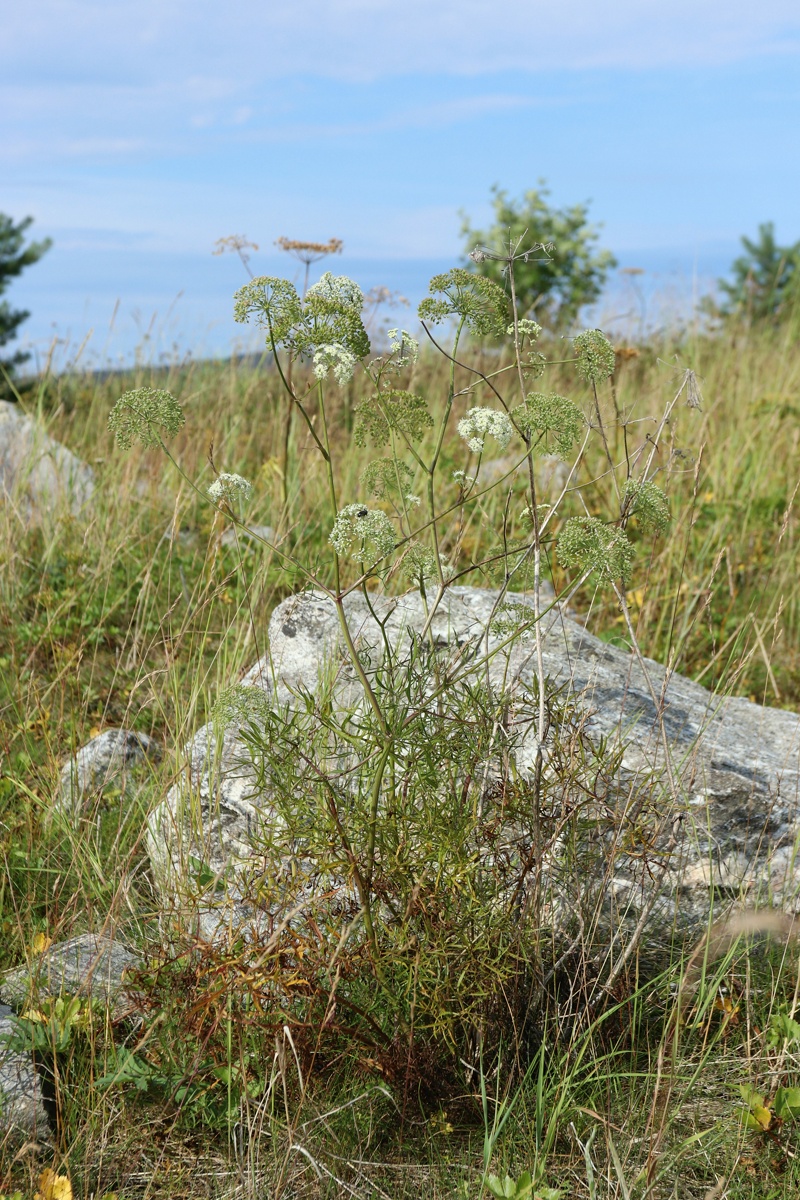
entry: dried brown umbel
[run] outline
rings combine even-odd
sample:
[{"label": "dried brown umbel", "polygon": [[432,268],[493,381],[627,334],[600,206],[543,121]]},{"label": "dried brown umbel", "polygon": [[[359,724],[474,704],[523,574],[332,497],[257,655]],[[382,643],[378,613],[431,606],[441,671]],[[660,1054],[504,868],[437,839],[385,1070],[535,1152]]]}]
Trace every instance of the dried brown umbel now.
[{"label": "dried brown umbel", "polygon": [[243,265],[252,278],[252,273],[249,267],[250,256],[249,251],[259,251],[259,245],[250,241],[245,236],[236,234],[218,239],[212,252],[216,256],[230,252],[238,255]]},{"label": "dried brown umbel", "polygon": [[311,264],[319,261],[328,255],[341,253],[343,249],[343,240],[336,238],[331,238],[327,243],[305,241],[290,239],[282,236],[277,239],[275,243],[281,250],[291,254],[305,264],[305,275],[303,293],[304,297],[308,287],[309,271]]},{"label": "dried brown umbel", "polygon": [[284,251],[294,253],[305,262],[308,255],[314,256],[308,261],[314,261],[328,254],[340,253],[344,247],[341,239],[333,238],[325,243],[300,241],[281,237],[276,240],[276,244]]}]

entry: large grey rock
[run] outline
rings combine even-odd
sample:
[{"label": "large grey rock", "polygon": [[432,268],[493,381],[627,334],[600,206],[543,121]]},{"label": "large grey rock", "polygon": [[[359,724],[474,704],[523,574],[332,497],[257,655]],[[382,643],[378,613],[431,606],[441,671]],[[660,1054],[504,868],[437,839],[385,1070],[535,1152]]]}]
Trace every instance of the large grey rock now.
[{"label": "large grey rock", "polygon": [[275,531],[271,526],[255,524],[251,526],[236,526],[232,525],[225,529],[219,543],[224,547],[234,547],[239,544],[255,543],[253,544],[274,543],[275,537]]},{"label": "large grey rock", "polygon": [[0,1005],[0,1134],[14,1133],[31,1137],[45,1136],[50,1132],[38,1077],[28,1054],[20,1053],[9,1048],[8,1039],[14,1032],[12,1009],[5,1005]]},{"label": "large grey rock", "polygon": [[0,400],[0,498],[13,504],[26,520],[37,521],[63,505],[76,515],[90,498],[95,487],[92,469],[50,436],[39,422],[21,412],[18,405]]},{"label": "large grey rock", "polygon": [[146,734],[122,729],[108,729],[94,737],[75,754],[62,768],[54,809],[76,815],[86,808],[90,800],[112,785],[118,786],[125,795],[134,786],[138,769],[157,761],[161,755],[160,743]]},{"label": "large grey rock", "polygon": [[[537,455],[534,461],[534,472],[537,491],[542,498],[552,501],[556,500],[568,482],[571,467],[562,459],[552,454]],[[528,477],[528,464],[524,461],[520,463],[518,455],[507,455],[499,458],[486,460],[481,463],[479,479],[481,487],[491,485],[506,477],[509,485],[514,481]]]},{"label": "large grey rock", "polygon": [[[676,789],[660,788],[670,843],[670,868],[659,884],[670,897],[668,918],[681,908],[702,920],[711,893],[769,902],[796,910],[800,869],[794,862],[800,823],[800,718],[794,713],[763,707],[743,699],[719,696],[649,660],[644,671],[633,654],[604,643],[555,605],[541,620],[544,667],[550,692],[582,710],[588,736],[621,753],[621,775],[630,794],[666,777],[660,719],[666,732]],[[247,751],[234,723],[221,733],[206,725],[187,748],[187,771],[151,816],[147,844],[156,877],[166,896],[178,891],[199,860],[221,879],[251,859],[256,833],[274,818],[268,794],[259,789]],[[262,690],[272,706],[296,705],[301,693],[316,694],[323,672],[335,672],[337,704],[349,708],[360,701],[360,686],[343,654],[338,620],[332,600],[312,591],[285,600],[273,613],[269,629],[269,651],[245,676],[242,683]],[[499,638],[488,629],[498,594],[488,590],[452,587],[431,624],[436,643],[454,652],[499,647]],[[532,637],[497,652],[488,665],[488,681],[495,689],[513,690],[535,682],[535,657]],[[424,626],[424,611],[417,593],[394,600],[376,598],[371,602],[391,643],[401,645]],[[361,594],[351,594],[345,603],[349,624],[372,669],[380,660],[383,637]],[[517,767],[523,774],[532,772],[539,747],[531,724],[518,739]],[[636,865],[626,874],[623,863],[613,881],[621,894],[635,890]],[[229,921],[237,918],[235,888],[228,887]],[[522,606],[532,605],[530,596],[509,597]]]},{"label": "large grey rock", "polygon": [[115,1016],[123,1015],[129,1008],[125,995],[125,973],[139,966],[139,958],[119,942],[109,937],[92,934],[83,934],[64,942],[53,944],[40,955],[34,956],[32,962],[8,972],[0,981],[0,1000],[17,1010],[21,1010],[41,996],[90,996],[109,1007]]}]

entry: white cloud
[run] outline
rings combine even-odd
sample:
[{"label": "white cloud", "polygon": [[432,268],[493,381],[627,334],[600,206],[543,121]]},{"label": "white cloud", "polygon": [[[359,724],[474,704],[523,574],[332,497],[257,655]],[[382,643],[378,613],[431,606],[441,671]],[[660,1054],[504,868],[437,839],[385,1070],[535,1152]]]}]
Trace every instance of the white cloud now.
[{"label": "white cloud", "polygon": [[143,180],[128,177],[117,178],[110,174],[86,175],[48,188],[35,182],[9,191],[16,211],[34,213],[38,230],[54,234],[57,245],[99,247],[107,251],[134,247],[144,252],[197,253],[210,256],[217,239],[235,233],[247,235],[260,245],[263,255],[275,254],[272,240],[281,234],[323,241],[332,236],[345,236],[347,254],[352,257],[421,258],[460,253],[457,203],[433,204],[418,196],[410,203],[388,200],[377,206],[356,187],[327,196],[321,209],[318,194],[311,189],[296,189],[292,180],[279,181],[266,190],[248,188],[235,180],[205,179],[202,189],[202,204],[197,204],[197,186],[193,181]]},{"label": "white cloud", "polygon": [[0,130],[0,158],[11,163],[61,159],[95,161],[164,153],[181,155],[193,149],[192,138],[220,136],[243,145],[263,143],[289,143],[448,127],[486,116],[528,108],[558,104],[556,97],[543,100],[526,95],[492,91],[413,104],[382,97],[377,112],[361,105],[351,113],[307,104],[302,96],[300,105],[262,97],[256,104],[240,104],[218,80],[213,85],[220,102],[196,102],[200,87],[187,90],[173,83],[140,90],[104,83],[92,83],[81,89],[71,84],[62,88],[53,84],[0,86],[0,110],[18,114],[13,129]]},{"label": "white cloud", "polygon": [[[32,212],[50,233],[69,227],[140,237],[147,248],[203,250],[225,233],[346,238],[350,253],[419,256],[458,251],[458,203],[473,207],[495,177],[525,187],[542,172],[578,197],[595,196],[598,216],[611,220],[612,204],[622,205],[614,245],[656,242],[700,203],[696,194],[673,186],[688,107],[674,118],[669,79],[653,107],[658,127],[641,129],[642,147],[634,152],[636,123],[622,107],[638,88],[621,87],[617,108],[602,107],[623,73],[640,72],[645,100],[652,69],[744,62],[756,56],[795,56],[800,48],[800,10],[796,0],[594,0],[433,0],[231,0],[45,0],[7,6],[0,28],[3,82],[0,86],[0,156],[6,190],[20,212]],[[705,180],[712,216],[697,217],[698,229],[720,228],[719,195],[734,196],[744,174],[718,170]],[[776,170],[761,175],[769,204],[759,195],[747,202],[760,213],[786,206],[788,160],[772,155]],[[527,109],[573,105],[570,121],[529,119]],[[459,146],[443,181],[432,144]],[[359,139],[382,133],[386,160],[363,152]],[[560,73],[602,68],[604,78],[575,85]],[[509,128],[519,131],[509,157],[500,161],[498,147]],[[703,166],[717,152],[715,139],[707,136],[697,157]],[[453,137],[427,140],[422,132],[458,125]],[[607,180],[629,169],[633,178],[626,193]],[[605,175],[599,147],[608,143],[617,155]],[[754,126],[746,154],[757,155],[761,135]],[[654,162],[668,182],[643,181]],[[702,97],[704,129],[709,129],[710,102]],[[314,173],[317,159],[331,172],[323,180]],[[742,199],[726,220],[741,222]],[[572,140],[548,135],[564,126]],[[616,134],[610,112],[623,119]]]},{"label": "white cloud", "polygon": [[[640,71],[655,67],[724,63],[759,55],[795,54],[800,50],[800,10],[792,0],[620,0],[602,6],[593,0],[504,0],[408,0],[400,7],[392,0],[238,0],[224,7],[215,0],[41,0],[29,5],[9,5],[0,28],[0,54],[5,65],[0,110],[15,117],[0,134],[0,153],[16,162],[45,157],[98,160],[150,150],[175,154],[192,148],[187,139],[228,131],[228,137],[272,141],[443,126],[535,102],[497,88],[497,73],[612,68]],[[394,99],[367,115],[314,103],[316,77],[358,83],[416,75],[438,80],[439,99],[428,106]],[[442,80],[461,76],[474,95],[441,100]]]},{"label": "white cloud", "polygon": [[215,0],[50,0],[39,0],[35,4],[8,6],[0,33],[0,49],[6,69],[22,79],[45,72],[56,78],[105,81],[115,78],[142,87],[207,73],[210,64],[227,77],[252,82],[299,73],[349,79],[366,79],[417,72],[472,74],[490,71],[622,66],[634,69],[673,64],[726,62],[759,54],[797,51],[800,22],[796,0],[616,0],[604,5],[594,0],[504,0],[408,0],[400,7],[395,0],[269,0],[242,0],[224,7]]}]

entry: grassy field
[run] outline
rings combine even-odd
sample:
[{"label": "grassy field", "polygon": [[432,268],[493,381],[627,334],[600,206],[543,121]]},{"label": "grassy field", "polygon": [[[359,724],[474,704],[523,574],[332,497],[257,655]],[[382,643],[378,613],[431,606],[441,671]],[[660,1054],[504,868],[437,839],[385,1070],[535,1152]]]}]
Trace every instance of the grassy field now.
[{"label": "grassy field", "polygon": [[[734,929],[712,962],[704,951],[697,979],[683,957],[649,978],[633,974],[610,1005],[590,1018],[561,1022],[557,996],[538,1024],[535,1053],[515,1073],[489,1063],[462,1089],[421,1102],[393,1088],[366,1054],[321,1067],[296,1053],[292,1038],[239,1029],[230,1004],[214,1027],[214,1038],[248,1045],[264,1065],[255,1090],[229,1107],[231,1057],[220,1061],[219,1086],[192,1087],[197,1065],[182,1040],[202,1038],[187,1017],[188,994],[197,1007],[206,1001],[176,980],[171,992],[154,958],[149,964],[152,1004],[159,1004],[161,1078],[100,1088],[115,1043],[133,1037],[86,1010],[71,1031],[58,1062],[59,1131],[53,1147],[8,1143],[0,1150],[0,1193],[35,1192],[41,1170],[51,1167],[70,1179],[75,1196],[479,1197],[489,1171],[520,1183],[506,1195],[763,1199],[800,1195],[800,1137],[790,1107],[749,1129],[742,1120],[742,1086],[769,1102],[778,1088],[800,1085],[800,1027],[793,1024],[800,989],[796,950],[778,940],[752,939]],[[208,714],[217,692],[255,662],[271,610],[304,580],[256,543],[222,544],[223,522],[157,450],[120,455],[106,426],[113,403],[130,386],[166,387],[179,398],[188,418],[185,429],[170,444],[188,479],[206,488],[213,478],[210,461],[255,483],[245,520],[269,526],[325,575],[330,524],[326,480],[308,434],[298,420],[291,428],[284,474],[286,418],[278,380],[267,364],[179,364],[125,375],[46,378],[27,390],[22,403],[40,414],[50,432],[96,469],[98,493],[85,519],[51,511],[32,526],[9,503],[0,509],[0,846],[2,847],[0,969],[14,966],[31,954],[38,934],[56,940],[100,926],[109,918],[155,957],[159,938],[156,904],[143,847],[144,812],[178,769],[181,748]],[[683,368],[696,370],[703,393],[702,411],[680,405],[658,450],[674,520],[659,539],[641,539],[628,597],[643,652],[718,690],[797,712],[800,705],[800,573],[796,490],[800,483],[800,353],[794,328],[654,342],[621,352],[601,404],[614,456],[621,456],[683,382]],[[154,734],[167,748],[164,759],[136,806],[110,798],[92,821],[61,825],[47,817],[62,762],[96,732],[119,725]],[[505,517],[509,537],[523,531],[523,505],[507,504],[513,479],[472,508],[460,537],[461,564],[489,554]],[[359,500],[359,475],[371,453],[353,444],[358,380],[335,396],[329,419],[340,497]],[[583,587],[573,602],[592,630],[623,646],[627,632],[615,596]],[[583,491],[597,516],[612,513],[613,495],[598,449],[592,449],[584,471],[598,481]],[[442,365],[424,352],[404,385],[433,398],[446,391]],[[569,363],[548,368],[546,386],[587,406],[590,401]],[[463,465],[463,445],[446,438],[442,455],[448,471]],[[545,569],[560,590],[570,577],[551,548]],[[469,352],[485,374],[503,365],[487,353]],[[536,1191],[524,1193],[524,1171],[540,1172]],[[566,500],[562,519],[583,511]],[[462,581],[489,585],[484,571]]]}]

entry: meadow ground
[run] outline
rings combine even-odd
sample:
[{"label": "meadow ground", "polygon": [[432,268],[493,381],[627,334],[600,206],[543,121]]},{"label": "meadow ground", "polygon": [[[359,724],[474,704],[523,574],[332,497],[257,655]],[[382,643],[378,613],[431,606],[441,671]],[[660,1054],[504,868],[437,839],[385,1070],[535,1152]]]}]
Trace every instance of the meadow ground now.
[{"label": "meadow ground", "polygon": [[[277,377],[267,363],[183,363],[121,375],[47,377],[25,391],[22,404],[97,472],[97,495],[85,519],[53,511],[31,526],[10,503],[0,508],[0,969],[23,962],[40,934],[57,941],[112,918],[146,949],[158,940],[157,912],[142,841],[146,806],[176,771],[181,748],[207,716],[217,693],[256,659],[271,609],[303,582],[268,549],[243,539],[223,545],[224,524],[156,450],[120,455],[107,428],[108,413],[123,390],[145,385],[167,388],[182,401],[188,423],[170,447],[190,479],[207,488],[216,469],[240,473],[255,484],[245,520],[269,526],[325,574],[330,523],[325,479],[309,436],[295,420],[284,474],[286,423]],[[180,1054],[175,1002],[164,1002],[164,1028],[175,1022],[173,1051],[161,1051],[161,1077],[100,1087],[116,1040],[131,1036],[84,1013],[55,1064],[59,1127],[53,1146],[7,1142],[0,1150],[0,1193],[32,1195],[45,1166],[69,1177],[75,1196],[383,1196],[478,1197],[488,1167],[517,1181],[527,1169],[568,1197],[788,1197],[800,1194],[800,1127],[790,1111],[742,1122],[742,1086],[770,1103],[778,1087],[800,1085],[799,969],[794,945],[738,937],[719,961],[706,963],[703,982],[688,1001],[680,986],[685,960],[666,964],[655,978],[635,978],[601,1016],[560,1029],[557,1016],[544,1017],[528,1072],[507,1077],[486,1062],[482,1081],[449,1098],[419,1104],[389,1087],[367,1055],[311,1070],[285,1039],[260,1047],[266,1064],[258,1088],[232,1112],[230,1062],[218,1064],[217,1087],[192,1088],[198,1064]],[[702,411],[680,405],[660,453],[674,518],[666,535],[642,543],[628,597],[643,652],[710,687],[797,712],[800,705],[800,588],[797,493],[800,476],[800,358],[795,327],[667,339],[624,352],[602,402],[615,456],[624,453],[624,436],[671,398],[690,366],[702,381]],[[66,828],[47,819],[62,762],[97,731],[121,725],[157,736],[167,750],[149,788],[131,808],[112,796],[94,821]],[[511,481],[472,509],[460,540],[465,561],[489,551],[505,518],[509,537],[522,529],[522,505],[506,504]],[[359,499],[359,475],[370,454],[351,441],[358,379],[338,394],[330,424],[342,497]],[[625,645],[625,626],[614,596],[584,587],[573,603],[600,637]],[[612,511],[611,485],[593,449],[586,476],[599,479],[584,496],[598,516]],[[423,352],[407,387],[440,397],[441,365]],[[549,367],[546,386],[583,402],[589,394],[568,365]],[[455,437],[444,442],[445,466],[462,467],[463,447]],[[552,552],[546,569],[559,589],[568,577]],[[503,364],[474,350],[485,372]],[[229,1010],[228,1038],[238,1036]]]}]

